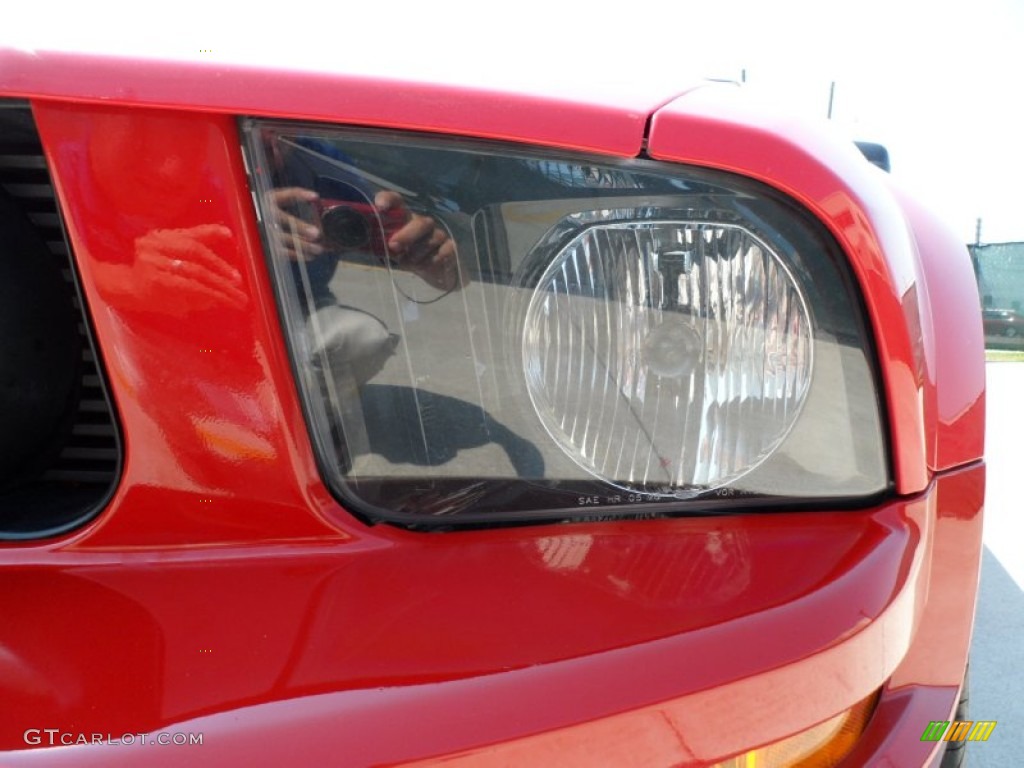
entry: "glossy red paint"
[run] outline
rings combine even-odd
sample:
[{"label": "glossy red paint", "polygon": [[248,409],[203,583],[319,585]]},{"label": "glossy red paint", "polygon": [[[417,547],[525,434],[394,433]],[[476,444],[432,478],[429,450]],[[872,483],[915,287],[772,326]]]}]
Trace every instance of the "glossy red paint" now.
[{"label": "glossy red paint", "polygon": [[75,249],[96,332],[126,440],[124,474],[117,495],[99,520],[63,546],[96,548],[201,546],[216,544],[334,538],[344,535],[309,511],[324,502],[303,424],[254,225],[234,122],[227,117],[40,102],[34,110],[56,186],[65,209],[68,232]]},{"label": "glossy red paint", "polygon": [[933,471],[941,471],[974,460],[984,454],[985,398],[984,339],[980,299],[974,287],[977,283],[969,259],[964,254],[965,248],[946,224],[909,195],[895,188],[912,230],[929,300],[934,350],[926,384],[930,466]]},{"label": "glossy red paint", "polygon": [[502,92],[467,84],[443,85],[338,73],[308,72],[224,63],[188,61],[173,62],[54,52],[0,50],[0,92],[15,96],[235,114],[253,114],[468,135],[633,157],[641,150],[647,116],[669,99],[695,86],[686,82],[669,90],[637,79],[628,90],[611,95],[605,87],[580,100],[577,83],[573,91],[559,90],[552,80],[528,93]]},{"label": "glossy red paint", "polygon": [[[387,548],[297,545],[238,553],[162,553],[158,568],[148,554],[60,558],[61,568],[8,568],[2,611],[29,629],[5,641],[6,679],[17,683],[3,698],[17,708],[17,718],[5,718],[0,744],[17,749],[25,727],[61,727],[77,733],[203,732],[204,746],[188,750],[188,762],[318,763],[345,756],[346,765],[396,764],[455,753],[467,764],[543,764],[556,753],[565,765],[591,765],[595,754],[622,755],[621,765],[691,765],[787,735],[847,706],[890,679],[882,707],[888,718],[920,696],[928,707],[911,706],[897,724],[915,735],[895,738],[890,727],[865,741],[911,765],[934,746],[919,742],[922,712],[938,718],[952,702],[971,633],[961,623],[951,638],[947,613],[973,610],[974,584],[962,574],[977,572],[983,470],[974,468],[941,479],[926,495],[868,512],[750,516],[519,529],[422,536],[381,529]],[[130,764],[138,753],[120,746],[61,749],[52,755],[73,764]],[[60,626],[73,626],[80,643],[65,643]],[[152,759],[174,763],[186,759],[166,749]]]},{"label": "glossy red paint", "polygon": [[[0,545],[0,614],[9,619],[0,634],[0,751],[4,765],[235,764],[537,764],[698,765],[803,730],[883,687],[881,703],[850,764],[925,765],[935,745],[919,742],[923,725],[952,711],[968,650],[980,559],[984,467],[978,463],[982,393],[973,372],[950,373],[957,355],[976,352],[972,327],[950,340],[950,325],[932,316],[937,299],[963,308],[957,272],[944,279],[937,268],[952,245],[911,211],[912,230],[861,158],[802,129],[745,114],[716,88],[697,90],[653,116],[651,156],[723,168],[769,182],[803,203],[825,221],[853,260],[878,337],[900,496],[870,510],[548,526],[437,534],[364,526],[339,508],[319,480],[282,338],[239,150],[234,111],[453,132],[625,154],[636,152],[648,112],[564,103],[557,118],[503,122],[512,103],[537,116],[555,103],[514,94],[501,107],[485,106],[494,94],[430,87],[398,106],[365,81],[290,73],[279,88],[253,69],[229,88],[215,79],[198,109],[190,99],[201,72],[143,61],[126,81],[123,61],[102,60],[86,72],[67,69],[81,59],[44,56],[30,68],[2,76],[0,92],[32,98],[126,441],[124,473],[116,497],[98,519],[59,541]],[[24,731],[33,727],[73,733],[203,732],[203,747],[105,745],[26,750]],[[337,100],[317,101],[327,82]]]},{"label": "glossy red paint", "polygon": [[888,400],[898,490],[904,494],[922,490],[932,472],[978,460],[983,454],[984,408],[983,336],[974,279],[965,247],[934,215],[891,186],[891,179],[867,164],[852,145],[825,131],[746,101],[735,87],[723,86],[691,92],[660,110],[653,116],[648,151],[652,157],[727,170],[756,178],[794,197],[823,220],[846,251],[859,278],[872,321]]}]

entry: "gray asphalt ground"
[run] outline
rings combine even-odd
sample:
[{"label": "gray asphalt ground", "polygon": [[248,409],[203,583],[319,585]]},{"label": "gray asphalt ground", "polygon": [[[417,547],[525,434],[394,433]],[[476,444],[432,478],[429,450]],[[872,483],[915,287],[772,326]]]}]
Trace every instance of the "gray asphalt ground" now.
[{"label": "gray asphalt ground", "polygon": [[997,720],[998,724],[989,742],[969,745],[968,764],[973,768],[1012,768],[1024,764],[1020,752],[1020,738],[1024,731],[1024,564],[1024,509],[1016,493],[1022,478],[1021,456],[1024,450],[1024,363],[996,362],[987,365],[988,384],[986,457],[988,466],[981,589],[971,656],[971,691],[970,714],[973,719]]}]

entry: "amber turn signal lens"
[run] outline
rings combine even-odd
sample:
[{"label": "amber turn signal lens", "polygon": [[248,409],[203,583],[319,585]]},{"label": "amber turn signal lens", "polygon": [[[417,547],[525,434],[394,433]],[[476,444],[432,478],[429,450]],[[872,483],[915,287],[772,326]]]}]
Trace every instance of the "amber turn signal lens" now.
[{"label": "amber turn signal lens", "polygon": [[824,722],[790,737],[718,763],[712,768],[832,768],[840,764],[853,748],[865,729],[877,703],[879,692],[875,692],[851,708]]}]

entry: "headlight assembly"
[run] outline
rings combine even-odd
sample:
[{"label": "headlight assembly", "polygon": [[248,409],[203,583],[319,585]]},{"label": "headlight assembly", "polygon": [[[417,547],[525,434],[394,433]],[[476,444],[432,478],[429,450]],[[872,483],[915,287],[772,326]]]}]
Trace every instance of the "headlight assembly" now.
[{"label": "headlight assembly", "polygon": [[859,297],[840,250],[818,221],[776,191],[732,175],[640,160],[621,161],[475,142],[252,120],[245,124],[246,148],[272,268],[312,435],[327,482],[350,509],[371,518],[418,524],[700,512],[824,500],[854,503],[878,496],[889,483],[879,404]]}]

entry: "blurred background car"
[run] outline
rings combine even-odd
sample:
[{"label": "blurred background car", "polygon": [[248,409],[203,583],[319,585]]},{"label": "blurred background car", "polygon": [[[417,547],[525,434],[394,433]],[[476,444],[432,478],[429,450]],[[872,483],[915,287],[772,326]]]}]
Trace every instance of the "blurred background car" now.
[{"label": "blurred background car", "polygon": [[982,315],[985,336],[1004,336],[1010,338],[1019,337],[1024,329],[1024,318],[1013,309],[984,309]]}]

